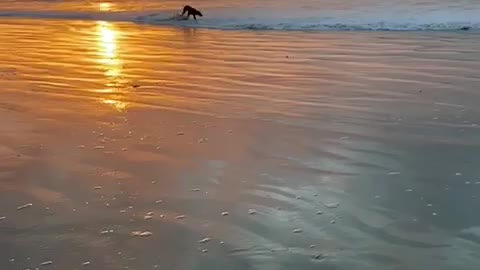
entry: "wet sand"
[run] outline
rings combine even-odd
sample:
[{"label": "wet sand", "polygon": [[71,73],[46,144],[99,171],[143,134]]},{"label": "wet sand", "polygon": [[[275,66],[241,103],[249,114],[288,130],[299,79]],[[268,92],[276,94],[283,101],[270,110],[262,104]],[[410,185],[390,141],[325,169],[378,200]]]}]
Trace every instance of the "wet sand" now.
[{"label": "wet sand", "polygon": [[[124,23],[29,20],[1,20],[0,31],[0,269],[191,269],[477,269],[480,265],[480,219],[477,214],[480,192],[479,171],[476,162],[480,148],[479,63],[480,36],[475,33],[364,33],[252,32],[165,28]],[[140,237],[137,232],[152,232]]]}]

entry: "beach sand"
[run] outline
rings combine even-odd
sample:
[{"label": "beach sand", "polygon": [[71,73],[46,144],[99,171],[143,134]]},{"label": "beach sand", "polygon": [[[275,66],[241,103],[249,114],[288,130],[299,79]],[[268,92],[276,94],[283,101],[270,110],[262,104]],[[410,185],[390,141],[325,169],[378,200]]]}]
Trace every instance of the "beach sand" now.
[{"label": "beach sand", "polygon": [[[479,33],[335,32],[226,31],[156,27],[126,23],[83,21],[2,19],[0,27],[0,218],[0,269],[156,269],[452,269],[465,270],[478,269],[480,241],[478,207],[480,192],[477,163],[480,146],[479,72],[480,68]],[[132,236],[132,232],[152,232],[143,236]]]}]

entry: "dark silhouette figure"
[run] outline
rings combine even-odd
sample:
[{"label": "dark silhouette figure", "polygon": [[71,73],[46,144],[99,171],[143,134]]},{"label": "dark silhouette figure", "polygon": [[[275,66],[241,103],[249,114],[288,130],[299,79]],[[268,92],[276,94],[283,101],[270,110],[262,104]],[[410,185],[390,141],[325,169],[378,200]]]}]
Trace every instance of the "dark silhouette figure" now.
[{"label": "dark silhouette figure", "polygon": [[192,6],[187,5],[183,8],[182,17],[186,12],[187,14],[187,20],[191,14],[193,17],[196,21],[196,17],[197,15],[203,17],[203,14],[199,11],[197,9],[190,7]]}]

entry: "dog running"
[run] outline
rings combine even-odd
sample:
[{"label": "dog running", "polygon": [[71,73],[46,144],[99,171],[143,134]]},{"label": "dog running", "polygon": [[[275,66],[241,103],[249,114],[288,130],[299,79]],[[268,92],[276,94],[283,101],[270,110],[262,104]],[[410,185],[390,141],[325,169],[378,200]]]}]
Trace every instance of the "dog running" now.
[{"label": "dog running", "polygon": [[185,7],[184,5],[183,11],[181,15],[182,17],[186,12],[187,16],[186,19],[187,19],[192,15],[195,20],[197,20],[196,17],[197,15],[201,17],[203,17],[203,14],[201,12],[194,8],[188,5],[186,5]]}]

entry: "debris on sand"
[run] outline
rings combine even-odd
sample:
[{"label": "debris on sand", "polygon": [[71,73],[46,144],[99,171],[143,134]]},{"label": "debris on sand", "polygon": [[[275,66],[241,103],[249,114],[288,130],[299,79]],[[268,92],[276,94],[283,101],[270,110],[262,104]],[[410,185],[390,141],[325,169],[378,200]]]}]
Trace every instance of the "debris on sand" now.
[{"label": "debris on sand", "polygon": [[208,138],[201,138],[196,142],[201,143],[203,143],[208,141]]},{"label": "debris on sand", "polygon": [[0,221],[2,221],[6,219],[5,215],[4,217],[3,215],[1,218],[0,216]]},{"label": "debris on sand", "polygon": [[248,214],[252,215],[257,213],[258,212],[254,209],[248,209]]},{"label": "debris on sand", "polygon": [[336,203],[328,203],[324,205],[328,208],[335,208],[339,207],[339,203],[335,202]]},{"label": "debris on sand", "polygon": [[318,215],[322,215],[323,213],[323,211],[317,211],[316,214]]},{"label": "debris on sand", "polygon": [[194,188],[190,190],[193,192],[197,192],[201,190],[198,188]]},{"label": "debris on sand", "polygon": [[163,203],[163,200],[159,200],[155,201],[155,204],[158,204]]},{"label": "debris on sand", "polygon": [[176,136],[177,135],[180,136],[186,134],[183,132],[177,132]]},{"label": "debris on sand", "polygon": [[146,220],[149,220],[153,218],[153,216],[149,215],[148,215],[144,216],[145,221]]},{"label": "debris on sand", "polygon": [[176,219],[183,219],[187,217],[184,215],[179,215],[174,218]]},{"label": "debris on sand", "polygon": [[200,243],[206,243],[210,241],[212,239],[207,237],[198,241]]},{"label": "debris on sand", "polygon": [[91,264],[89,261],[87,261],[83,263],[82,262],[82,266],[87,266]]},{"label": "debris on sand", "polygon": [[319,255],[315,255],[313,258],[317,260],[320,260],[325,259],[326,256],[322,254],[317,254]]},{"label": "debris on sand", "polygon": [[20,210],[28,208],[33,206],[33,204],[32,203],[29,203],[25,204],[16,208],[18,209],[16,210]]},{"label": "debris on sand", "polygon": [[301,229],[297,229],[299,228],[295,229],[291,232],[296,233],[301,233],[304,231]]},{"label": "debris on sand", "polygon": [[93,189],[97,190],[102,189],[102,186],[94,186],[94,188]]},{"label": "debris on sand", "polygon": [[222,212],[221,215],[223,216],[227,216],[231,213],[227,212]]},{"label": "debris on sand", "polygon": [[133,231],[131,234],[133,235],[131,236],[147,237],[153,235],[153,233],[148,231]]},{"label": "debris on sand", "polygon": [[412,192],[414,190],[412,189],[406,189],[405,192]]},{"label": "debris on sand", "polygon": [[389,172],[388,175],[400,175],[400,172]]},{"label": "debris on sand", "polygon": [[105,230],[100,233],[102,234],[107,234],[112,233],[115,231],[113,230]]},{"label": "debris on sand", "polygon": [[53,264],[53,261],[46,261],[44,262],[43,262],[39,265],[44,266],[45,266]]},{"label": "debris on sand", "polygon": [[94,146],[93,149],[103,149],[106,147],[104,146]]},{"label": "debris on sand", "polygon": [[202,249],[201,252],[204,253],[208,253],[208,249]]}]

